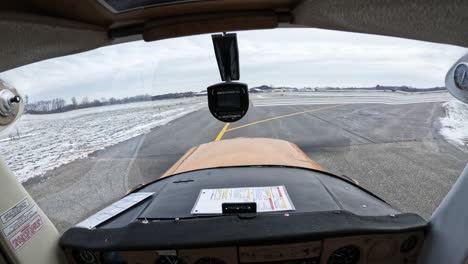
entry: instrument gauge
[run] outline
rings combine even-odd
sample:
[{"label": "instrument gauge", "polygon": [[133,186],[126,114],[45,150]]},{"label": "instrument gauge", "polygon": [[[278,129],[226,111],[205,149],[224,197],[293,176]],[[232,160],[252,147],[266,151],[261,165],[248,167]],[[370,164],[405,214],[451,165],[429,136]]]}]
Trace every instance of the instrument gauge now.
[{"label": "instrument gauge", "polygon": [[332,253],[328,259],[328,264],[357,264],[360,258],[360,249],[356,246],[350,245],[348,246],[344,246],[340,248],[339,248]]},{"label": "instrument gauge", "polygon": [[460,64],[455,68],[454,73],[454,79],[456,86],[460,89],[464,90],[468,90],[468,66],[464,64]]},{"label": "instrument gauge", "polygon": [[96,256],[93,252],[86,250],[73,250],[72,254],[76,263],[81,264],[98,264],[98,261]]}]

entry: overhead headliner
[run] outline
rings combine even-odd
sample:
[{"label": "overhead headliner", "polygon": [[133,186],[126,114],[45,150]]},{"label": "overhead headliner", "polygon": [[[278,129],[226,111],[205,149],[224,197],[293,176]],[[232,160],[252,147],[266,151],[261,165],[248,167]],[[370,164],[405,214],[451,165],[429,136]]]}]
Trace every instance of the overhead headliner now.
[{"label": "overhead headliner", "polygon": [[384,35],[464,46],[468,46],[468,1],[446,0],[358,0],[354,1],[332,0],[209,0],[171,4],[115,14],[107,9],[96,0],[16,0],[14,1],[0,1],[0,72],[37,61],[80,52],[116,43],[142,38],[152,40],[217,31],[300,26]]}]

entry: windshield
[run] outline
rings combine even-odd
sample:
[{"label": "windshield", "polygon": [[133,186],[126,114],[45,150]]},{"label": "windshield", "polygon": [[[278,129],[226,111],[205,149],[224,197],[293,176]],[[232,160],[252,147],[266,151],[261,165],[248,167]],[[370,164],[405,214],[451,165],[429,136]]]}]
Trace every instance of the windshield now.
[{"label": "windshield", "polygon": [[59,230],[63,231],[120,198],[134,187],[157,179],[191,148],[204,143],[241,137],[282,139],[294,143],[327,172],[351,178],[401,211],[418,213],[427,220],[461,172],[468,159],[468,106],[454,99],[445,89],[444,78],[448,70],[467,50],[460,47],[380,36],[313,29],[280,29],[274,30],[238,32],[240,60],[240,80],[248,85],[250,96],[250,109],[241,121],[225,124],[212,117],[207,106],[206,87],[221,81],[210,35],[186,37],[147,43],[140,41],[106,47],[83,53],[39,62],[1,73],[0,78],[20,92],[25,100],[25,114],[10,128],[0,133],[1,156]]}]

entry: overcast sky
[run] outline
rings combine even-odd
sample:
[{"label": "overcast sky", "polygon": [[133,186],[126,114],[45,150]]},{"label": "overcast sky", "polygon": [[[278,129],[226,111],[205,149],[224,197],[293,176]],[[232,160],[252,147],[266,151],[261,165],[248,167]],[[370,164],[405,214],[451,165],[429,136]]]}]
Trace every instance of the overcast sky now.
[{"label": "overcast sky", "polygon": [[[238,32],[241,81],[247,83],[250,87],[266,84],[296,87],[350,86],[405,85],[422,88],[426,87],[443,86],[446,72],[455,61],[467,52],[466,48],[396,38],[314,29],[277,29],[271,30]],[[72,96],[96,98],[121,97],[147,93],[153,95],[174,92],[203,90],[208,86],[220,81],[210,35],[201,35],[146,43],[140,41],[106,47],[83,53],[39,62],[1,73],[0,77],[34,100],[47,99],[61,97],[69,100]]]}]

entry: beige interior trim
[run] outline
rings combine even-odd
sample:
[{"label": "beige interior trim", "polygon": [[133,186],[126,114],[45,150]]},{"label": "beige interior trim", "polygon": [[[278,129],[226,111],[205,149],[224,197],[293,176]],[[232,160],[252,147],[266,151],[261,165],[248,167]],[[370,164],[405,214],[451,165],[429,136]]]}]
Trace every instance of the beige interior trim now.
[{"label": "beige interior trim", "polygon": [[468,46],[468,35],[466,31],[468,24],[467,14],[468,8],[468,1],[461,1],[449,0],[445,1],[429,0],[424,1],[418,0],[397,1],[389,0],[355,0],[351,1],[333,0],[304,0],[293,11],[295,19],[295,23],[309,27],[383,35],[464,46]]},{"label": "beige interior trim", "polygon": [[[0,177],[1,181],[0,188],[1,197],[0,202],[0,213],[3,217],[8,216],[0,221],[0,246],[2,250],[13,263],[45,263],[52,264],[65,263],[65,257],[58,244],[60,235],[55,227],[49,219],[24,188],[15,176],[9,169],[0,156]],[[32,227],[30,232],[26,234],[21,232],[18,228],[27,228],[28,226]],[[18,243],[15,249],[12,240]],[[26,206],[15,206],[19,204],[23,204]]]},{"label": "beige interior trim", "polygon": [[0,14],[0,48],[2,56],[0,62],[0,72],[44,59],[72,54],[92,49],[105,45],[109,42],[106,29],[92,25],[48,17],[43,17],[31,15],[20,15],[8,13],[9,14]]},{"label": "beige interior trim", "polygon": [[273,12],[250,12],[236,13],[199,14],[198,15],[174,17],[163,19],[159,19],[153,22],[150,22],[145,25],[145,30],[143,34],[143,39],[146,41],[151,41],[177,37],[226,31],[234,31],[254,29],[271,29],[277,27],[278,23],[278,16]]}]

